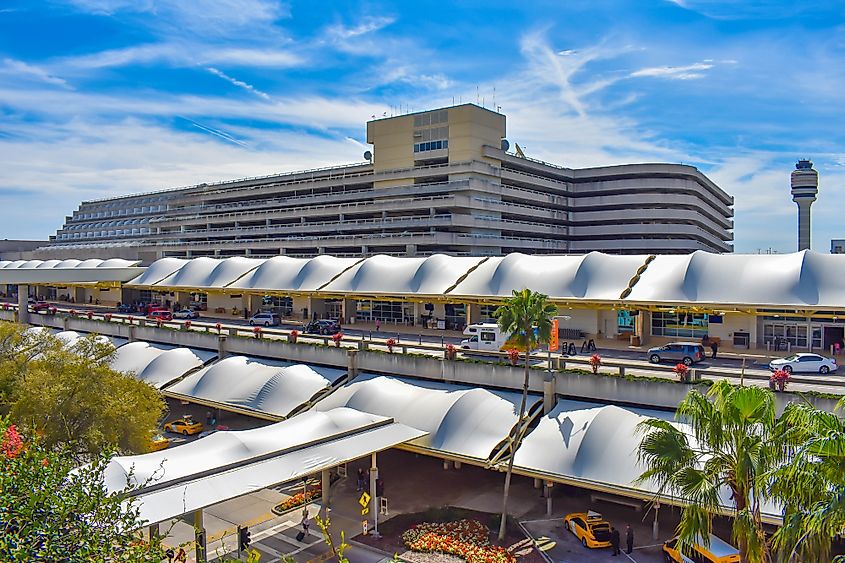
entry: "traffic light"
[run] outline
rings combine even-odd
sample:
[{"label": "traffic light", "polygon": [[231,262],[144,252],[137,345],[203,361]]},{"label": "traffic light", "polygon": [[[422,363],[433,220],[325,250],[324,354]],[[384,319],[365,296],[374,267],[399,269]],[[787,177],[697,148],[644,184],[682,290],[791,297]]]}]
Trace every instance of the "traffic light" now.
[{"label": "traffic light", "polygon": [[245,551],[251,543],[251,533],[247,527],[242,527],[238,526],[238,543],[240,551]]}]

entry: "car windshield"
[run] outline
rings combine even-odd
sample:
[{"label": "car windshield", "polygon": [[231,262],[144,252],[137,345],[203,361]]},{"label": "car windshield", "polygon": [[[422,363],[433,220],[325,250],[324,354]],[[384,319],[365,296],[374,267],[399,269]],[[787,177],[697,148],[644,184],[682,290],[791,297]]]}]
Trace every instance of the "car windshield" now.
[{"label": "car windshield", "polygon": [[798,360],[799,356],[794,354],[783,359],[786,361],[794,361]]}]

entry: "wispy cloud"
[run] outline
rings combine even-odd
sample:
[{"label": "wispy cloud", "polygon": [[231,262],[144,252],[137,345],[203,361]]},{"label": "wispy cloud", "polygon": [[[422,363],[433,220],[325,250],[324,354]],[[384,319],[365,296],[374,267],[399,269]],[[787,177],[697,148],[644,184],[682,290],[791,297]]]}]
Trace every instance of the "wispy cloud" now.
[{"label": "wispy cloud", "polygon": [[0,74],[8,74],[20,77],[26,77],[33,78],[37,81],[70,89],[71,87],[65,79],[53,75],[44,69],[34,65],[21,61],[8,58],[2,59],[2,66],[0,66]]},{"label": "wispy cloud", "polygon": [[349,26],[339,23],[329,26],[326,31],[329,36],[336,39],[345,40],[362,36],[379,30],[388,26],[396,21],[395,18],[386,16],[366,16],[354,25]]},{"label": "wispy cloud", "polygon": [[707,62],[701,62],[683,66],[668,66],[644,68],[631,73],[630,77],[654,77],[675,80],[686,80],[703,78],[706,75],[702,72],[713,68],[714,64]]},{"label": "wispy cloud", "polygon": [[203,125],[192,120],[188,120],[193,126],[201,130],[218,137],[228,142],[230,142],[245,148],[248,148],[248,144],[233,137],[227,133],[218,129]]},{"label": "wispy cloud", "polygon": [[216,68],[212,67],[207,67],[206,70],[238,87],[243,89],[261,98],[268,101],[271,99],[268,94],[257,89],[252,85],[232,77],[228,75]]}]

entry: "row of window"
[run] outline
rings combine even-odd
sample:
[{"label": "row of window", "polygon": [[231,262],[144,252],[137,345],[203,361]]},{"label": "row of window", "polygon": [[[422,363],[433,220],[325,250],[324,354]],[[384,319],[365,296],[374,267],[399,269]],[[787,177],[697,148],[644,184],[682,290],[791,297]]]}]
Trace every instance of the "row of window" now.
[{"label": "row of window", "polygon": [[433,127],[428,129],[416,130],[413,135],[415,141],[419,141],[421,142],[449,138],[449,129],[448,125],[443,127]]},{"label": "row of window", "polygon": [[414,116],[414,127],[418,127],[441,123],[446,123],[448,120],[448,110],[440,110]]},{"label": "row of window", "polygon": [[131,208],[122,208],[113,210],[109,210],[85,213],[74,213],[74,220],[112,217],[136,214],[158,212],[167,210],[167,205],[153,205],[151,206],[143,206]]},{"label": "row of window", "polygon": [[81,233],[61,233],[57,235],[58,240],[65,240],[114,236],[142,235],[151,234],[151,229],[147,228],[135,228],[131,229],[123,229],[96,231],[93,231]]},{"label": "row of window", "polygon": [[704,313],[685,313],[653,312],[651,321],[652,329],[652,335],[657,336],[688,338],[698,339],[708,334],[709,326],[709,315]]},{"label": "row of window", "polygon": [[117,221],[102,222],[73,225],[64,226],[63,230],[67,231],[82,230],[89,230],[93,228],[104,227],[112,227],[130,225],[145,224],[149,223],[149,218],[139,218],[137,219],[129,219]]},{"label": "row of window", "polygon": [[448,148],[448,140],[439,140],[437,141],[418,143],[414,144],[414,153],[436,150]]}]

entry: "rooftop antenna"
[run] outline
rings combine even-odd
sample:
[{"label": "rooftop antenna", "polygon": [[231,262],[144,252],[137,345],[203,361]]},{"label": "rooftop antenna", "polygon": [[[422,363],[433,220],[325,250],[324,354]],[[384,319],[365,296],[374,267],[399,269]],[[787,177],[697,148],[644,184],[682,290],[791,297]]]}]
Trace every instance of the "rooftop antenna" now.
[{"label": "rooftop antenna", "polygon": [[479,91],[479,87],[477,84],[476,89],[476,105],[480,104],[479,103],[479,98],[480,96]]},{"label": "rooftop antenna", "polygon": [[494,85],[493,90],[492,108],[493,107],[497,107],[496,104],[496,89]]}]

